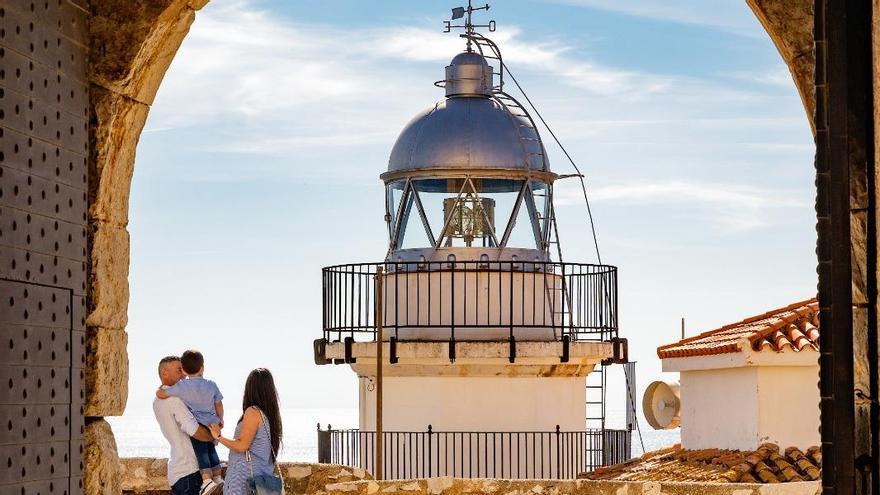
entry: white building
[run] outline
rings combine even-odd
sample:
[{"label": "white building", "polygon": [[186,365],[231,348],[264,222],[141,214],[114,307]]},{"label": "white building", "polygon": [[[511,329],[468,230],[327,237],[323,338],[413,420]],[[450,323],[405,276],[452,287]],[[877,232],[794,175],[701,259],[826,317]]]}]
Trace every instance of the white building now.
[{"label": "white building", "polygon": [[[514,478],[572,477],[599,464],[627,459],[629,431],[606,431],[599,415],[594,430],[587,430],[588,400],[585,378],[603,361],[626,359],[626,341],[617,338],[616,266],[561,263],[553,203],[553,186],[556,179],[534,121],[517,100],[504,92],[500,52],[495,44],[472,30],[471,7],[467,8],[466,50],[454,57],[437,85],[445,89],[446,98],[418,114],[405,127],[391,150],[387,171],[379,176],[384,183],[388,248],[384,261],[324,268],[324,337],[315,342],[316,363],[349,364],[359,380],[360,430],[334,433],[325,446],[327,459],[363,466],[372,472],[377,416],[377,322],[383,323],[383,417],[385,477],[415,477],[441,474]],[[604,395],[600,378],[588,401],[600,405]]]},{"label": "white building", "polygon": [[762,443],[771,442],[784,447],[794,446],[804,450],[819,443],[818,337],[819,333],[818,304],[814,298],[765,313],[658,348],[658,355],[662,360],[663,371],[680,373],[682,449],[720,448],[725,449],[754,450]]}]

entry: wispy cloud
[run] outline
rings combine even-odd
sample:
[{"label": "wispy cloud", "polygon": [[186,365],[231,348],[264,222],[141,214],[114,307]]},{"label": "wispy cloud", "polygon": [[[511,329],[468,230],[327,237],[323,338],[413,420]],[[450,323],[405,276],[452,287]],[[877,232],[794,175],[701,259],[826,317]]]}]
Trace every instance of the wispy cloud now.
[{"label": "wispy cloud", "polygon": [[777,66],[761,72],[729,72],[722,75],[741,81],[780,87],[791,87],[793,84],[792,76],[788,68],[781,64]]},{"label": "wispy cloud", "polygon": [[[759,188],[747,185],[683,180],[670,180],[659,182],[634,182],[594,187],[589,194],[591,201],[630,206],[690,208],[696,217],[732,232],[751,230],[769,225],[768,213],[772,210],[783,208],[808,208],[809,203],[798,198],[797,193],[790,191]],[[556,193],[557,204],[564,206],[582,202],[581,191],[567,187]]]},{"label": "wispy cloud", "polygon": [[[273,153],[283,151],[278,145],[323,143],[323,137],[339,134],[340,130],[363,137],[356,140],[337,140],[337,145],[362,144],[364,136],[387,141],[394,137],[408,117],[442,95],[430,82],[441,78],[443,65],[462,47],[461,39],[429,29],[407,26],[388,28],[341,29],[332,26],[308,24],[271,15],[246,1],[233,1],[207,7],[199,16],[162,85],[151,121],[156,128],[178,127],[236,119],[242,129],[249,128],[259,131],[241,136],[249,141],[249,149]],[[524,40],[521,31],[514,26],[496,34],[509,64],[520,70],[532,72],[577,89],[582,95],[615,96],[628,99],[641,98],[681,84],[676,78],[615,68],[571,56],[571,48],[556,41]],[[294,132],[300,137],[294,141],[281,134]],[[255,139],[267,138],[264,146],[253,146]],[[230,147],[239,148],[241,143],[227,143]]]},{"label": "wispy cloud", "polygon": [[703,26],[749,37],[757,37],[766,36],[760,24],[744,2],[708,0],[552,0],[556,2],[605,10],[635,16],[683,24]]},{"label": "wispy cloud", "polygon": [[[410,25],[352,28],[310,23],[262,10],[247,0],[231,0],[209,4],[199,15],[163,83],[149,119],[151,132],[173,129],[191,148],[220,153],[240,153],[251,162],[243,166],[233,159],[210,164],[214,180],[229,180],[255,173],[255,162],[274,160],[276,165],[263,164],[260,174],[354,179],[373,178],[402,127],[416,112],[442,97],[442,92],[430,83],[442,77],[444,64],[462,47],[461,39],[430,28]],[[621,158],[599,157],[585,146],[605,145],[604,153],[641,153],[640,168],[663,159],[680,161],[683,150],[727,146],[787,146],[774,141],[779,134],[767,130],[803,126],[803,122],[780,119],[764,94],[739,83],[619,68],[592,61],[558,38],[530,38],[514,25],[493,34],[509,63],[560,136],[580,156],[611,163]],[[661,156],[652,157],[646,146]]]}]

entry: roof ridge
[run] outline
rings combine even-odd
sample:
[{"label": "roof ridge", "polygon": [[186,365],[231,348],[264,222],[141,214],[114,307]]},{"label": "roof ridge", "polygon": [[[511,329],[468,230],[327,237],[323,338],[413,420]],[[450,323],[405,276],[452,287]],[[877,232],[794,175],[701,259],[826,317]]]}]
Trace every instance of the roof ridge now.
[{"label": "roof ridge", "polygon": [[706,331],[694,336],[680,340],[674,343],[664,345],[657,348],[658,352],[665,348],[688,343],[694,340],[714,334],[727,329],[765,319],[774,314],[809,304],[816,301],[816,297],[792,304],[773,310],[767,311],[759,315],[747,318],[739,322],[728,324],[712,330]]},{"label": "roof ridge", "polygon": [[[722,346],[726,349],[720,353],[743,351],[743,347],[739,344],[744,340],[753,346],[758,341],[778,330],[785,327],[817,310],[818,303],[816,296],[808,299],[800,301],[755,315],[734,323],[729,324],[668,344],[657,347],[657,354],[659,358],[676,357],[676,354],[684,353],[690,355],[683,348],[680,353],[674,348],[686,346],[706,338],[715,336],[728,330],[740,327],[777,316],[776,321],[768,322],[767,326],[755,332],[751,335],[746,335]],[[779,313],[793,312],[793,315],[779,316]],[[721,350],[716,346],[714,354]]]},{"label": "roof ridge", "polygon": [[788,317],[782,317],[779,321],[769,325],[766,329],[759,331],[748,337],[750,343],[753,344],[757,341],[762,339],[787,326],[793,324],[798,320],[813,312],[811,308],[804,309],[804,306],[808,306],[811,304],[809,303],[789,309],[788,310],[793,312],[794,314]]}]

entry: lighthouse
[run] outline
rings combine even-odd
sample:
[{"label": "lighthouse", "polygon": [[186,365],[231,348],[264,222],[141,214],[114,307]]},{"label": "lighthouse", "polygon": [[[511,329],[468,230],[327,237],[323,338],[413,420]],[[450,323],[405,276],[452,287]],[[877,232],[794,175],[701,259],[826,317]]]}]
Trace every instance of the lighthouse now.
[{"label": "lighthouse", "polygon": [[[322,461],[355,465],[373,472],[379,455],[383,478],[406,478],[444,475],[468,477],[529,478],[564,478],[629,456],[629,430],[608,430],[604,421],[604,378],[589,386],[587,377],[610,363],[626,361],[626,341],[617,337],[617,270],[614,266],[563,261],[553,200],[554,183],[561,177],[552,170],[537,124],[519,100],[505,91],[505,67],[499,47],[476,29],[494,30],[494,21],[482,26],[473,23],[473,14],[488,7],[455,8],[446,29],[463,28],[463,52],[454,55],[436,85],[444,90],[444,98],[416,115],[405,126],[391,149],[387,168],[382,174],[388,247],[383,261],[345,264],[323,268],[323,337],[315,341],[315,363],[349,365],[359,381],[359,429],[319,431],[319,456]],[[381,453],[375,451],[380,368],[381,372]],[[588,404],[600,405],[593,417]]]}]

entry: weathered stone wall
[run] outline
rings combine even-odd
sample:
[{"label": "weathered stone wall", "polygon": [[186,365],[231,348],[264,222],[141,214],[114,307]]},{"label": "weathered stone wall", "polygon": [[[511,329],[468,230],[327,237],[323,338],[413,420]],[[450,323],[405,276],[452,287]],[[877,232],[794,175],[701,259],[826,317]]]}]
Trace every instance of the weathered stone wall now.
[{"label": "weathered stone wall", "polygon": [[309,492],[315,495],[414,495],[418,494],[439,495],[644,495],[756,495],[760,494],[799,495],[817,495],[821,490],[819,481],[774,484],[701,483],[634,481],[550,480],[516,480],[464,479],[441,477],[417,480],[343,482],[328,485],[323,492]]},{"label": "weathered stone wall", "polygon": [[[281,463],[287,494],[332,495],[415,495],[419,494],[440,495],[610,495],[756,495],[760,494],[799,495],[816,495],[820,490],[819,482],[806,482],[770,484],[654,482],[623,482],[580,480],[518,480],[464,479],[447,477],[407,480],[374,481],[370,475],[362,470],[339,465],[325,464]],[[121,459],[122,491],[129,495],[164,495],[171,492],[166,479],[166,459],[144,458]]]},{"label": "weathered stone wall", "polygon": [[129,262],[128,203],[137,143],[161,80],[195,17],[196,13],[208,0],[91,0],[90,5],[89,30],[90,45],[89,82],[90,102],[88,184],[88,229],[89,241],[87,343],[85,414],[89,422],[85,437],[85,493],[92,495],[112,495],[120,493],[122,488],[115,442],[109,424],[99,418],[122,415],[127,401],[128,369],[126,324],[129,294],[128,279]]},{"label": "weathered stone wall", "polygon": [[[327,492],[326,486],[341,483],[373,479],[365,470],[338,465],[328,464],[281,463],[281,469],[287,493],[296,494],[314,494]],[[128,494],[141,494],[154,495],[171,493],[166,476],[167,459],[145,458],[126,458],[120,460],[119,466],[122,481],[121,488],[122,492]]]}]

